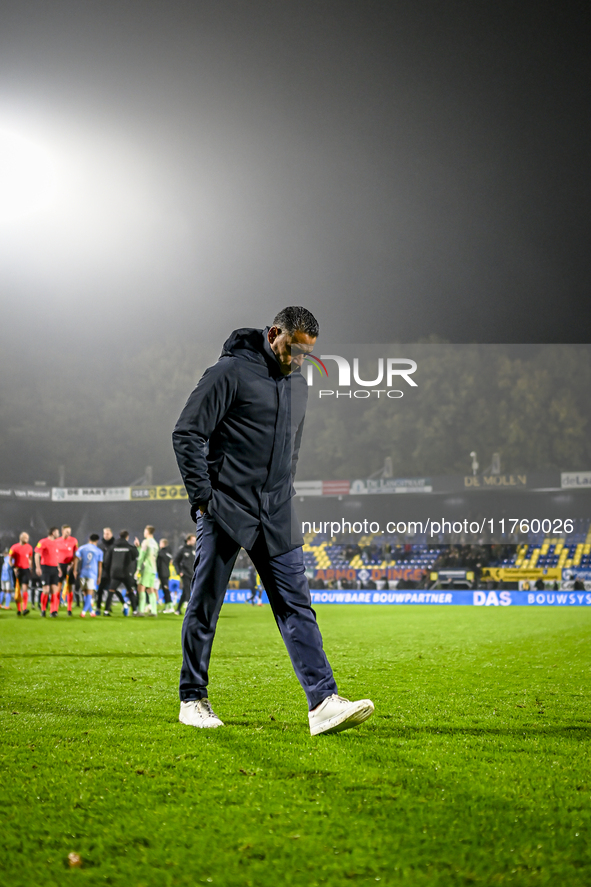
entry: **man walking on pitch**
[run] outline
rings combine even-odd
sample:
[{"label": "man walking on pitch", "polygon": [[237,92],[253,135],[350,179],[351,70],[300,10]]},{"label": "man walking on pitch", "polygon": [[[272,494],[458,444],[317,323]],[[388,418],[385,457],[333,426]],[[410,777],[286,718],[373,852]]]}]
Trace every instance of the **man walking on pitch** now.
[{"label": "man walking on pitch", "polygon": [[178,550],[173,560],[173,564],[178,574],[181,581],[182,593],[179,598],[176,611],[178,615],[182,615],[182,606],[189,601],[191,594],[191,582],[194,570],[196,537],[195,534],[189,533],[185,538],[185,542]]},{"label": "man walking on pitch", "polygon": [[144,530],[144,540],[141,545],[137,567],[139,572],[138,590],[139,606],[139,611],[143,616],[146,606],[146,598],[149,603],[151,617],[158,615],[157,607],[158,597],[156,591],[157,563],[159,548],[158,544],[154,538],[155,528],[149,524]]},{"label": "man walking on pitch", "polygon": [[51,617],[57,617],[59,606],[59,585],[61,577],[61,570],[59,566],[61,550],[60,540],[58,539],[59,531],[58,527],[51,527],[47,536],[39,541],[35,549],[35,560],[37,576],[42,577],[41,614],[45,618],[48,601],[51,595],[50,610]]},{"label": "man walking on pitch", "polygon": [[172,556],[168,547],[168,540],[164,538],[159,541],[159,549],[157,559],[157,571],[164,600],[165,606],[163,612],[165,614],[172,614],[175,612],[173,607],[169,588],[170,568],[172,560]]},{"label": "man walking on pitch", "polygon": [[115,541],[111,528],[105,527],[103,530],[103,535],[101,540],[97,544],[103,553],[103,559],[101,576],[96,595],[95,615],[100,615],[103,595],[108,593],[110,585],[110,573],[111,567],[112,551]]},{"label": "man walking on pitch", "polygon": [[29,614],[28,603],[28,590],[31,580],[31,574],[33,558],[33,549],[29,542],[29,536],[26,532],[22,532],[19,537],[19,542],[11,547],[9,551],[9,557],[15,571],[19,592],[20,600],[16,601],[17,609],[17,613],[25,616]]},{"label": "man walking on pitch", "polygon": [[[4,600],[3,608],[9,611],[13,591],[16,592],[15,583],[15,576],[13,567],[9,555],[8,549],[5,549],[0,556],[1,569],[0,582],[0,605]],[[17,615],[21,617],[20,606],[20,596],[17,602]]]},{"label": "man walking on pitch", "polygon": [[[122,530],[112,549],[110,565],[110,584],[105,607],[104,616],[111,616],[111,608],[113,595],[117,592],[123,603],[123,597],[118,590],[120,585],[124,586],[131,604],[134,617],[138,615],[138,604],[137,593],[134,586],[134,575],[136,567],[138,552],[137,546],[132,544],[128,540],[129,534],[128,530]],[[97,615],[101,615],[99,610]]]},{"label": "man walking on pitch", "polygon": [[60,567],[62,583],[61,593],[65,595],[65,600],[67,607],[68,616],[72,617],[72,609],[76,584],[76,579],[74,573],[74,565],[75,553],[78,548],[78,542],[76,538],[72,536],[71,527],[68,525],[62,525],[62,535],[58,540],[60,547]]},{"label": "man walking on pitch", "polygon": [[100,583],[103,557],[103,551],[98,547],[99,537],[97,533],[89,536],[89,542],[76,550],[73,572],[75,579],[80,579],[80,587],[84,595],[84,605],[80,616],[84,618],[88,612],[92,618],[95,614],[92,608],[92,593],[96,591]]},{"label": "man walking on pitch", "polygon": [[333,674],[324,652],[304,568],[301,538],[292,504],[293,482],[302,435],[308,388],[300,370],[306,355],[312,352],[318,333],[318,323],[310,312],[300,307],[287,307],[276,316],[270,329],[245,328],[234,331],[225,343],[219,361],[206,372],[188,400],[173,433],[173,446],[191,505],[192,517],[198,520],[197,559],[191,594],[182,629],[183,662],[180,679],[180,722],[197,727],[222,727],[208,700],[208,668],[215,630],[230,575],[240,547],[245,548],[264,584],[278,626],[308,701],[311,735],[348,729],[367,719],[375,709],[370,699],[352,702],[339,696]]}]

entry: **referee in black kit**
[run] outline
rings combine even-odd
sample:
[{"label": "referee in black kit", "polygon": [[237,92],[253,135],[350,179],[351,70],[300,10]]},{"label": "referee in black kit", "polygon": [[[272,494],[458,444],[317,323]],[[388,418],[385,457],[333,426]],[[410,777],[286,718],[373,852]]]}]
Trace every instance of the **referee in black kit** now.
[{"label": "referee in black kit", "polygon": [[182,626],[183,661],[180,678],[180,722],[195,727],[211,728],[224,726],[208,701],[208,668],[216,625],[234,563],[241,547],[245,548],[261,578],[294,669],[308,700],[310,734],[336,732],[358,725],[370,716],[375,708],[370,700],[350,701],[339,696],[331,668],[324,652],[304,568],[301,536],[292,503],[293,485],[307,402],[307,384],[300,371],[306,355],[312,352],[318,333],[318,323],[311,313],[303,307],[287,307],[278,313],[270,327],[237,329],[229,336],[215,365],[207,369],[183,410],[173,433],[173,445],[197,527],[196,559],[190,599]]}]

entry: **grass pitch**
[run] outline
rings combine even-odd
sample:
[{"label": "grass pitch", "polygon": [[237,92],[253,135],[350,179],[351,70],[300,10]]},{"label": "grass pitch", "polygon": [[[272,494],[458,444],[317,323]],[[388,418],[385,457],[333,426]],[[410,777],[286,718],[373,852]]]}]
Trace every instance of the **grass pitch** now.
[{"label": "grass pitch", "polygon": [[[591,885],[591,782],[589,677],[591,612],[581,609],[318,606],[326,648],[343,695],[373,698],[376,715],[360,728],[332,736],[309,736],[305,701],[267,607],[224,606],[212,657],[210,699],[227,726],[210,732],[178,725],[179,618],[168,616],[155,619],[41,619],[36,613],[17,621],[14,612],[0,615],[1,752],[0,756],[0,880],[9,887],[75,884],[144,885],[340,885],[362,882],[417,885]],[[83,866],[68,869],[68,853],[79,853]]]}]

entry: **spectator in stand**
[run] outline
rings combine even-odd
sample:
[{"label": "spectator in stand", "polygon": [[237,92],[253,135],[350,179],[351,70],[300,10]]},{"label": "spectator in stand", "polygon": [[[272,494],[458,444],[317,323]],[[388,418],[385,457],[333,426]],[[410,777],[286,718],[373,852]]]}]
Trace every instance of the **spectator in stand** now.
[{"label": "spectator in stand", "polygon": [[105,607],[104,616],[111,616],[112,595],[117,594],[125,606],[124,598],[118,590],[121,585],[124,586],[132,606],[133,615],[138,617],[138,598],[134,583],[134,577],[137,561],[139,540],[136,539],[133,545],[128,541],[130,533],[126,530],[122,530],[112,549],[110,573],[110,584]]},{"label": "spectator in stand", "polygon": [[95,614],[100,616],[103,595],[109,591],[112,551],[115,541],[111,528],[104,527],[102,539],[98,542],[98,546],[103,553],[103,559],[102,570],[99,584],[96,595],[96,601]]},{"label": "spectator in stand", "polygon": [[482,574],[482,564],[480,560],[477,560],[474,566],[474,581],[473,586],[475,589],[480,587]]},{"label": "spectator in stand", "polygon": [[181,616],[183,604],[187,603],[191,596],[191,583],[193,575],[195,558],[196,535],[190,532],[185,538],[185,543],[178,550],[173,560],[174,565],[180,578],[182,585],[182,594],[177,606],[177,614]]},{"label": "spectator in stand", "polygon": [[15,593],[15,597],[17,609],[17,614],[25,616],[29,614],[28,603],[28,592],[31,581],[31,573],[33,566],[33,551],[32,547],[29,543],[29,536],[25,531],[19,535],[19,542],[12,546],[9,551],[9,558],[16,574]]},{"label": "spectator in stand", "polygon": [[[2,560],[0,580],[1,586],[0,602],[2,605],[3,609],[10,610],[11,597],[15,587],[14,573],[9,555],[8,549],[4,549],[1,556]],[[17,605],[17,615],[21,615],[19,603]]]},{"label": "spectator in stand", "polygon": [[39,541],[35,549],[36,574],[42,578],[41,611],[42,618],[46,616],[47,605],[51,596],[50,609],[50,617],[57,617],[59,606],[59,588],[61,575],[60,562],[61,547],[58,538],[60,530],[56,527],[51,527],[47,536]]},{"label": "spectator in stand", "polygon": [[[67,605],[68,616],[72,616],[72,608],[76,583],[74,572],[74,566],[75,554],[78,548],[78,542],[76,538],[72,536],[71,526],[67,525],[62,525],[62,534],[58,541],[59,545],[61,578],[62,583],[61,592],[65,596]],[[78,607],[81,601],[77,601]]]},{"label": "spectator in stand", "polygon": [[421,578],[418,583],[417,586],[418,589],[428,589],[430,586],[430,576],[428,570],[423,570],[421,576]]},{"label": "spectator in stand", "polygon": [[168,547],[168,540],[164,538],[159,541],[159,550],[157,558],[157,571],[164,600],[165,607],[163,611],[164,614],[170,614],[175,612],[173,607],[169,588],[170,570],[172,559],[172,555]]}]

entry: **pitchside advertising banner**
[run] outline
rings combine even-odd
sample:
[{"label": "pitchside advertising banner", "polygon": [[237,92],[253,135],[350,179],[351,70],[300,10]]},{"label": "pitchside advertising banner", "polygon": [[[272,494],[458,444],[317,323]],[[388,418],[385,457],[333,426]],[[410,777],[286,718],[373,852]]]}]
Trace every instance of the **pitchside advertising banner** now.
[{"label": "pitchside advertising banner", "polygon": [[[321,480],[311,481],[295,479],[294,487],[297,495],[301,498],[323,496],[405,494],[419,494],[430,493],[434,494],[458,492],[499,491],[557,492],[563,489],[591,489],[591,483],[587,484],[581,479],[591,472],[561,474],[558,470],[548,470],[535,472],[521,472],[514,474],[489,474],[394,478],[359,478],[352,480]],[[577,483],[573,478],[580,478]]]},{"label": "pitchside advertising banner", "polygon": [[57,502],[118,502],[129,501],[130,495],[130,487],[111,487],[109,488],[52,488],[52,501]]},{"label": "pitchside advertising banner", "polygon": [[134,501],[164,501],[187,500],[188,498],[184,485],[180,484],[174,485],[163,485],[155,486],[131,487],[129,498]]},{"label": "pitchside advertising banner", "polygon": [[591,472],[563,472],[561,475],[561,487],[564,489],[591,489]]},{"label": "pitchside advertising banner", "polygon": [[0,500],[43,501],[70,503],[97,503],[143,501],[164,501],[187,500],[187,494],[184,485],[180,484],[166,485],[134,487],[127,486],[119,487],[38,487],[8,486],[0,487]]},{"label": "pitchside advertising banner", "polygon": [[[496,488],[542,492],[558,492],[562,489],[591,490],[591,485],[584,480],[591,472],[560,474],[557,470],[525,474],[489,476],[455,476],[399,478],[360,478],[352,480],[295,480],[294,487],[296,495],[301,501],[311,497],[322,497],[327,499],[333,497],[423,493],[436,494]],[[183,484],[128,487],[30,487],[15,485],[0,487],[0,501],[8,499],[70,502],[174,501],[188,498]]]},{"label": "pitchside advertising banner", "polygon": [[[532,606],[591,607],[591,592],[485,591],[382,591],[329,591],[311,590],[312,604],[395,605],[454,605],[488,607]],[[225,603],[247,603],[251,600],[249,591],[227,590],[225,597]],[[269,603],[266,593],[263,593],[263,603]]]},{"label": "pitchside advertising banner", "polygon": [[[591,472],[575,472],[561,473],[557,470],[541,472],[524,472],[513,475],[459,475],[455,476],[392,478],[360,478],[352,480],[295,480],[296,495],[302,499],[310,497],[334,497],[393,494],[458,492],[468,490],[491,489],[543,491],[557,491],[561,489],[591,490]],[[187,499],[186,491],[183,484],[169,484],[133,487],[86,487],[82,488],[7,486],[0,487],[0,500],[12,499],[34,501],[75,502],[170,501]]]},{"label": "pitchside advertising banner", "polygon": [[310,537],[319,533],[343,543],[366,535],[377,545],[391,541],[418,541],[442,544],[522,542],[533,536],[552,539],[585,537],[591,516],[591,471],[582,470],[591,464],[591,397],[591,345],[514,346],[421,344],[417,345],[332,344],[320,337],[302,368],[309,396],[295,483],[297,527]]},{"label": "pitchside advertising banner", "polygon": [[52,488],[40,487],[10,486],[0,487],[0,501],[5,500],[30,501],[51,501],[52,497]]},{"label": "pitchside advertising banner", "polygon": [[[591,472],[572,472],[544,471],[509,475],[449,476],[394,478],[360,478],[352,480],[296,480],[294,486],[297,497],[301,500],[311,497],[332,497],[424,493],[439,493],[499,489],[526,490],[534,492],[557,492],[562,489],[575,490],[591,490]],[[0,487],[0,501],[10,499],[35,501],[76,502],[169,501],[188,499],[183,484],[169,484],[132,487],[80,487],[76,488],[14,485]]]}]

